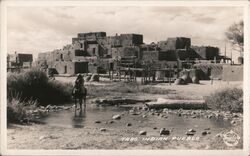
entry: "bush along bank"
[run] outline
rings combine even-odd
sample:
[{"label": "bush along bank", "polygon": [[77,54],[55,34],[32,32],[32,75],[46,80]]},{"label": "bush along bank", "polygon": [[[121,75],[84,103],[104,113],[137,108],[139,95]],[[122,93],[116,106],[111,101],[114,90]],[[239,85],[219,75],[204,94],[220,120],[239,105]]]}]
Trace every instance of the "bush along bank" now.
[{"label": "bush along bank", "polygon": [[8,73],[7,80],[7,119],[8,123],[27,123],[31,122],[40,117],[47,115],[49,111],[44,106],[51,104],[56,105],[71,101],[71,97],[72,85],[68,83],[61,83],[57,81],[53,80],[49,80],[49,79],[44,71],[37,69],[32,69],[24,73],[16,74],[18,73]]},{"label": "bush along bank", "polygon": [[243,90],[238,88],[227,88],[220,91],[218,91],[205,98],[206,103],[208,107],[212,110],[213,110],[229,111],[234,113],[236,112],[243,113]]},{"label": "bush along bank", "polygon": [[75,106],[76,105],[69,106],[65,106],[49,105],[45,106],[47,107],[42,106],[38,106],[37,101],[31,100],[24,102],[17,97],[10,99],[9,101],[8,99],[7,112],[7,119],[8,123],[26,124],[35,123],[39,123],[39,119],[43,117],[46,117],[49,113],[50,112],[55,112],[63,110],[69,110],[74,108]]},{"label": "bush along bank", "polygon": [[31,100],[26,100],[26,102],[23,102],[18,96],[10,99],[8,99],[7,104],[7,122],[10,123],[31,123],[29,122],[34,121],[35,118],[40,117],[44,115],[42,112],[37,111],[37,101]]},{"label": "bush along bank", "polygon": [[46,73],[41,70],[37,69],[31,69],[31,70],[21,74],[9,73],[7,79],[7,93],[8,99],[12,99],[14,97],[19,96],[20,100],[25,101],[32,99],[37,101],[38,105],[56,104],[60,104],[71,101],[71,98],[72,84],[66,83],[62,83],[55,80],[51,80],[47,77]]}]

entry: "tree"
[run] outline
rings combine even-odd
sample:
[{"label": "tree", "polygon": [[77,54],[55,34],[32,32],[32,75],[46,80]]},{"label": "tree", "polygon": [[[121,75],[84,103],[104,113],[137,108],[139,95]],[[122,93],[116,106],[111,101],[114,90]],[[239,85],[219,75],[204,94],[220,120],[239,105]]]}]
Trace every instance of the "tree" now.
[{"label": "tree", "polygon": [[242,20],[237,23],[232,24],[227,30],[227,32],[225,34],[228,40],[232,43],[233,47],[233,49],[240,52],[241,54],[244,50],[244,22]]}]

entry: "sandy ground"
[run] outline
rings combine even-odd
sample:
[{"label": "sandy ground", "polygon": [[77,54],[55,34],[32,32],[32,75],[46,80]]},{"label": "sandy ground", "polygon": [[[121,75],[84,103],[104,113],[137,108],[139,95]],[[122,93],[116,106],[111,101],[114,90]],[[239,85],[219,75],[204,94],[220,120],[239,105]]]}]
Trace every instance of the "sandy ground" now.
[{"label": "sandy ground", "polygon": [[[8,148],[13,149],[17,148],[20,149],[191,149],[209,149],[209,145],[207,144],[207,140],[201,144],[202,141],[122,141],[122,138],[125,136],[139,139],[142,136],[134,135],[133,131],[119,130],[114,130],[110,129],[105,132],[100,132],[100,130],[91,128],[76,129],[66,128],[43,126],[39,125],[27,126],[18,126],[16,125],[8,130]],[[16,142],[19,142],[17,147]],[[33,135],[38,134],[40,135]]]},{"label": "sandy ground", "polygon": [[[12,124],[8,126],[7,135],[9,149],[238,149],[243,147],[242,138],[242,116],[239,122],[230,128],[220,132],[223,133],[232,130],[238,133],[241,138],[239,143],[235,146],[231,147],[227,146],[223,143],[223,137],[213,134],[206,136],[200,136],[198,140],[192,137],[193,140],[188,140],[184,134],[179,137],[185,137],[184,140],[173,140],[172,134],[167,140],[161,141],[146,141],[141,138],[147,137],[162,137],[158,135],[142,136],[138,134],[138,128],[124,128],[124,122],[120,122],[116,123],[119,128],[114,128],[108,125],[94,126],[88,126],[81,128],[77,128],[57,127],[39,124],[34,124],[30,126]],[[210,81],[201,81],[201,85],[192,84],[181,86],[171,85],[162,83],[153,86],[166,89],[173,89],[178,95],[198,98],[202,98],[217,90],[229,87],[242,87],[242,82],[228,82],[216,81],[211,85]],[[132,125],[139,125],[141,128],[148,127],[147,122],[140,121],[138,116],[134,116],[131,121]],[[135,95],[139,98],[145,98],[145,97],[153,99],[164,95],[145,95],[139,94]],[[65,82],[73,82],[74,78],[68,78],[60,77],[56,79]],[[90,83],[96,85],[110,85],[110,82],[103,81],[99,83],[87,82],[87,86]],[[135,138],[131,140],[124,140],[124,137]],[[101,131],[102,126],[107,130]],[[159,126],[157,130],[158,132],[160,127]]]},{"label": "sandy ground", "polygon": [[[160,89],[166,89],[173,90],[175,94],[177,94],[180,96],[187,97],[195,99],[203,99],[204,96],[207,96],[216,91],[218,91],[227,88],[232,88],[236,87],[239,88],[243,88],[243,82],[241,81],[230,81],[232,82],[221,81],[215,80],[211,85],[211,81],[200,81],[200,84],[199,84],[177,85],[165,83],[160,83],[152,85],[148,85],[151,86],[156,87]],[[106,78],[100,78],[100,82],[85,82],[87,89],[89,85],[99,85],[103,86],[108,85],[112,85],[116,82],[112,83]],[[156,99],[160,97],[165,97],[165,95],[157,94],[154,95],[150,94],[141,94],[139,93],[135,95],[144,100],[146,96],[149,99]],[[76,78],[77,77],[56,77],[56,80],[58,80],[62,82],[70,83],[74,84],[73,83]],[[122,95],[125,96],[133,96],[133,94],[128,94],[126,95]],[[140,83],[140,79],[136,82]]]}]

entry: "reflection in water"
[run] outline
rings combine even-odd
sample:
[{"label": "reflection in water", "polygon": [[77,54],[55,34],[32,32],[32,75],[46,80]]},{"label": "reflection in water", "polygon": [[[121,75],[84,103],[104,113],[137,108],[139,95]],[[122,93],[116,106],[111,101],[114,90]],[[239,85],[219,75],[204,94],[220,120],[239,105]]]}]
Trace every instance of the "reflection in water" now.
[{"label": "reflection in water", "polygon": [[75,115],[76,116],[72,117],[72,126],[75,128],[83,128],[84,127],[84,123],[86,118],[86,111],[84,108],[83,111],[81,109],[78,113],[76,110]]}]

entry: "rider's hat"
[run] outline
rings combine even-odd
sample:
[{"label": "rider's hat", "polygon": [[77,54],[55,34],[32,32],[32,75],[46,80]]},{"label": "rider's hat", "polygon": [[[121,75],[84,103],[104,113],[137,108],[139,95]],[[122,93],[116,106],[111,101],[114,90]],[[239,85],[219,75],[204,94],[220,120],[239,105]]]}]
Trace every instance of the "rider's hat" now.
[{"label": "rider's hat", "polygon": [[77,77],[81,77],[83,76],[79,73],[78,72]]}]

